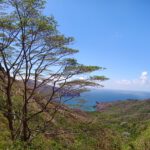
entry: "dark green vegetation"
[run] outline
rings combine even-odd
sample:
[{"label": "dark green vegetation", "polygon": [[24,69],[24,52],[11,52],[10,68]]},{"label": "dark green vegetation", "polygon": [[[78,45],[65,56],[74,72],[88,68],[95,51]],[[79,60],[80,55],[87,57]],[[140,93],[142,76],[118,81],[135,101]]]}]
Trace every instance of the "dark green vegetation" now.
[{"label": "dark green vegetation", "polygon": [[[108,79],[103,76],[96,75],[91,77],[89,73],[106,69],[102,67],[81,64],[72,56],[78,52],[78,50],[71,48],[71,44],[75,41],[73,37],[67,37],[59,32],[57,28],[58,25],[53,16],[45,16],[42,12],[44,8],[46,0],[1,0],[0,3],[0,72],[0,91],[2,96],[0,106],[0,112],[7,121],[4,121],[8,128],[12,142],[22,141],[28,145],[39,135],[44,134],[53,126],[50,126],[55,116],[62,106],[64,95],[71,95],[72,98],[79,93],[85,91],[87,87],[101,85],[96,81],[102,81]],[[86,77],[82,80],[79,79],[82,74]],[[58,102],[54,104],[54,100]],[[54,126],[52,130],[55,130]]]},{"label": "dark green vegetation", "polygon": [[[86,113],[79,110],[72,110],[66,107],[67,106],[62,106],[56,116],[53,120],[49,125],[46,133],[40,134],[34,139],[32,141],[26,148],[30,150],[34,149],[43,150],[96,150],[150,150],[150,109],[149,111],[150,104],[150,100],[141,101],[132,100],[125,101],[115,102],[110,106],[106,108],[101,112],[90,112]],[[18,141],[14,143],[10,140],[10,136],[9,131],[7,127],[7,120],[3,116],[3,114],[0,114],[0,149],[21,150],[24,146],[22,142]],[[36,123],[41,124],[43,120],[43,117],[49,118],[49,114],[47,112],[37,120],[32,122],[33,127]],[[52,108],[54,104],[48,107]],[[36,103],[34,109],[36,109]]]}]

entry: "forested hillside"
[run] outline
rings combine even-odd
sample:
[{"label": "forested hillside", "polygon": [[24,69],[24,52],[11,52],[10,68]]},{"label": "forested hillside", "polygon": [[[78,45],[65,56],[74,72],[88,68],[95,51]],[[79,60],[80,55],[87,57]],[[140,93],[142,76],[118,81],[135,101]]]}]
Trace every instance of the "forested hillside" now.
[{"label": "forested hillside", "polygon": [[[141,101],[133,100],[128,100],[126,101],[114,102],[106,108],[101,111],[91,112],[84,112],[80,110],[75,110],[71,109],[66,106],[62,106],[57,114],[51,123],[47,127],[46,133],[42,133],[32,140],[32,142],[28,145],[27,149],[52,150],[75,150],[79,149],[82,150],[86,149],[91,150],[150,150],[150,113],[149,109],[150,105],[150,100]],[[2,112],[0,115],[0,128],[1,132],[0,137],[0,149],[21,150],[24,146],[23,142],[18,141],[14,143],[10,140],[9,136],[9,131],[7,127],[7,120],[4,118]],[[36,121],[31,122],[33,127],[37,123],[40,125],[43,121],[43,117],[47,117],[48,120],[50,116],[46,111],[44,115]],[[34,105],[34,109],[37,109],[35,103]],[[52,108],[55,103],[52,105],[48,108]]]}]

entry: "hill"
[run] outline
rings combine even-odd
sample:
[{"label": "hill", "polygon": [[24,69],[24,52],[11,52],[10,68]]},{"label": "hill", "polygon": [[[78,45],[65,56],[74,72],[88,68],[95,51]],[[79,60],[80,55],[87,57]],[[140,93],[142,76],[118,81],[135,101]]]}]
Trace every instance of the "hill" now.
[{"label": "hill", "polygon": [[[97,111],[93,112],[85,112],[78,109],[72,109],[64,105],[60,107],[58,112],[53,120],[48,126],[46,132],[40,133],[37,137],[33,139],[31,143],[27,149],[48,150],[102,150],[150,150],[150,100],[139,101],[137,100],[127,100],[125,101],[119,101],[110,103],[106,103],[106,107]],[[23,149],[23,145],[20,141],[13,143],[10,141],[9,134],[7,127],[7,123],[2,113],[0,113],[0,149],[5,150],[5,149],[12,150],[19,150]],[[43,117],[50,118],[49,112],[45,112],[44,116],[42,116],[37,120],[32,122],[32,125],[38,124],[42,123]],[[54,104],[49,105],[49,109],[51,109],[57,104],[53,103]],[[37,109],[36,104],[34,104],[34,109]]]},{"label": "hill", "polygon": [[150,150],[150,99],[146,99],[148,100],[141,100],[143,101],[136,100],[132,100],[120,101],[109,103],[101,103],[97,104],[97,110],[100,112],[94,112],[93,115],[97,116],[97,122],[103,121],[102,122],[109,128],[110,128],[118,133],[121,137],[123,143],[122,144],[122,149],[125,150]]}]

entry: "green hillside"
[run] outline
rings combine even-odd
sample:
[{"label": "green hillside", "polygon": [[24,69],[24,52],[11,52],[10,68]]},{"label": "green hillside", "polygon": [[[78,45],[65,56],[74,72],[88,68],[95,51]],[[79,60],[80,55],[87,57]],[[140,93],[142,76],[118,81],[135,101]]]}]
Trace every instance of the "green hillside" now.
[{"label": "green hillside", "polygon": [[[31,143],[26,149],[49,150],[102,150],[150,150],[150,101],[148,100],[143,101],[131,100],[125,101],[115,102],[110,105],[103,110],[99,112],[85,112],[78,110],[72,110],[65,106],[62,106],[56,116],[47,128],[47,132],[39,134],[36,138],[33,139]],[[2,113],[0,113],[0,149],[5,150],[5,149],[12,150],[19,150],[24,149],[24,144],[20,142],[12,143],[9,137],[9,132],[7,128],[7,122],[4,117]],[[43,117],[49,118],[51,116],[47,113],[46,113],[37,120],[32,122],[33,128],[36,123],[42,123]],[[49,106],[49,109],[53,107],[54,103]],[[35,103],[34,105],[34,109],[37,109]]]}]

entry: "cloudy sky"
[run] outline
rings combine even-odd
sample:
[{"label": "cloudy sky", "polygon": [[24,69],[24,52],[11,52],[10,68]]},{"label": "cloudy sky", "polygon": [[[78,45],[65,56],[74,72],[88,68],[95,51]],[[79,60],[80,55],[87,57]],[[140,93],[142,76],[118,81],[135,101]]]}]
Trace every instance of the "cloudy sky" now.
[{"label": "cloudy sky", "polygon": [[126,79],[114,80],[112,79],[106,82],[105,82],[104,86],[105,84],[105,88],[116,89],[127,90],[142,91],[150,91],[150,82],[149,75],[147,71],[142,72],[139,76],[136,77],[138,78],[130,79]]},{"label": "cloudy sky", "polygon": [[150,72],[150,17],[150,0],[48,0],[45,11],[46,15],[54,15],[58,23],[58,27],[60,31],[66,35],[75,37],[76,41],[72,47],[80,50],[80,53],[76,56],[79,62],[88,65],[97,65],[102,66],[107,68],[107,70],[99,73],[105,75],[111,79],[105,83],[105,88],[131,90],[135,90],[150,91],[150,78],[149,80]]}]

